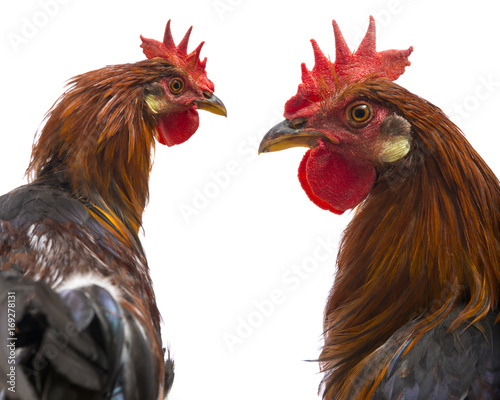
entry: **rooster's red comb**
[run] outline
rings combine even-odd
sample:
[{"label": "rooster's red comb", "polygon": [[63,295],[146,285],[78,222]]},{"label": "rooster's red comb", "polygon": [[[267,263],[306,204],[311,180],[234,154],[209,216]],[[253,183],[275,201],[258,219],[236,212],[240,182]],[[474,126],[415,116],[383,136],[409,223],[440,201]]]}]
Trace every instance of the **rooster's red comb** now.
[{"label": "rooster's red comb", "polygon": [[207,78],[205,70],[207,59],[200,60],[199,56],[204,43],[202,41],[195,50],[188,54],[187,49],[192,27],[190,27],[183,38],[180,43],[176,46],[171,32],[169,19],[166,26],[163,42],[152,39],[145,38],[141,35],[142,45],[143,51],[148,59],[159,57],[169,60],[172,64],[185,70],[200,84],[201,83],[207,89],[213,91],[213,83]]},{"label": "rooster's red comb", "polygon": [[376,52],[375,23],[374,17],[370,16],[370,23],[366,34],[357,50],[353,54],[349,49],[336,22],[332,22],[335,36],[336,58],[333,64],[320,49],[315,40],[311,40],[314,52],[315,64],[310,72],[303,62],[302,67],[302,82],[299,86],[297,94],[287,101],[285,107],[285,117],[324,98],[326,89],[330,95],[335,93],[335,88],[340,84],[344,85],[362,79],[367,76],[380,77],[395,81],[404,71],[406,66],[410,65],[408,58],[412,51],[412,46],[406,50],[389,50],[380,52]]}]

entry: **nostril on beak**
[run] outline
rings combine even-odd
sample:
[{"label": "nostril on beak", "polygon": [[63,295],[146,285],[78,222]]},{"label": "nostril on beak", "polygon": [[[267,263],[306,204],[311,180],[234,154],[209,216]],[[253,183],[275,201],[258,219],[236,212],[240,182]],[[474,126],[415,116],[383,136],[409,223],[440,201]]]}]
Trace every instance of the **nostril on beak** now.
[{"label": "nostril on beak", "polygon": [[306,126],[308,121],[307,118],[301,117],[289,121],[289,127],[292,129],[300,129],[305,127]]},{"label": "nostril on beak", "polygon": [[209,99],[213,96],[212,95],[211,93],[207,91],[203,91],[203,95],[205,99]]}]

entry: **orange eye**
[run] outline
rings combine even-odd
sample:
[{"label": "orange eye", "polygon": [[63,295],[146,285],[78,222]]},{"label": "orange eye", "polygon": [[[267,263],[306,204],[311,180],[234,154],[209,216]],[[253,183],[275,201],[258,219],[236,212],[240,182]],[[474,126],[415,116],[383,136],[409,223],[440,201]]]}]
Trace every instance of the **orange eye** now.
[{"label": "orange eye", "polygon": [[169,84],[169,90],[174,94],[178,94],[182,91],[184,87],[184,83],[181,79],[175,78],[176,79],[172,79]]},{"label": "orange eye", "polygon": [[364,123],[368,121],[371,117],[372,115],[372,111],[370,106],[366,104],[356,104],[348,110],[348,119],[353,122],[356,123]]}]

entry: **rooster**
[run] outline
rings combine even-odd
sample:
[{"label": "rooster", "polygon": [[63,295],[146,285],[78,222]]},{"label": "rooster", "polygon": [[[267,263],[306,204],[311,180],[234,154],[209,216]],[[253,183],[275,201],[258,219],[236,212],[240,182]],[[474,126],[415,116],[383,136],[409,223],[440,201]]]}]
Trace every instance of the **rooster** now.
[{"label": "rooster", "polygon": [[371,16],[368,30],[355,53],[351,52],[334,20],[336,58],[332,64],[312,39],[315,63],[311,71],[302,63],[302,81],[296,94],[285,104],[284,121],[270,130],[262,140],[259,152],[270,152],[298,146],[309,148],[300,164],[298,178],[309,199],[323,209],[339,214],[357,207],[352,219],[342,236],[337,262],[337,271],[324,314],[324,344],[319,359],[323,377],[321,388],[323,399],[500,399],[500,327],[498,312],[500,289],[500,188],[498,179],[461,133],[439,108],[393,82],[404,72],[412,49],[376,52],[375,43],[375,21]]},{"label": "rooster", "polygon": [[144,208],[148,198],[148,179],[151,167],[151,153],[156,141],[169,146],[181,144],[194,134],[199,124],[198,109],[226,116],[226,108],[213,93],[214,87],[205,72],[206,61],[199,58],[203,42],[191,53],[186,52],[192,27],[177,46],[174,42],[168,21],[163,42],[142,37],[142,47],[147,59],[136,63],[110,66],[77,76],[70,81],[68,88],[48,113],[33,150],[28,172],[30,183],[0,197],[0,369],[1,373],[0,398],[29,400],[86,399],[138,400],[163,399],[169,391],[173,377],[173,363],[161,343],[160,318],[145,255],[138,236]]}]

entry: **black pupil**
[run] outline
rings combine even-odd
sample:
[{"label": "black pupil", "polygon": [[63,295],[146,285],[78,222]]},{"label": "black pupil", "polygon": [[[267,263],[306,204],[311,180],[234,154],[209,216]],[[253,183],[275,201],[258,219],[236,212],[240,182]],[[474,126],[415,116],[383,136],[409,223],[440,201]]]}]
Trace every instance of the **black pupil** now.
[{"label": "black pupil", "polygon": [[360,106],[354,109],[354,118],[357,120],[362,120],[366,118],[367,116],[367,111],[368,113],[366,106]]},{"label": "black pupil", "polygon": [[175,91],[177,91],[181,89],[181,85],[179,81],[174,81],[172,84],[172,89]]}]

